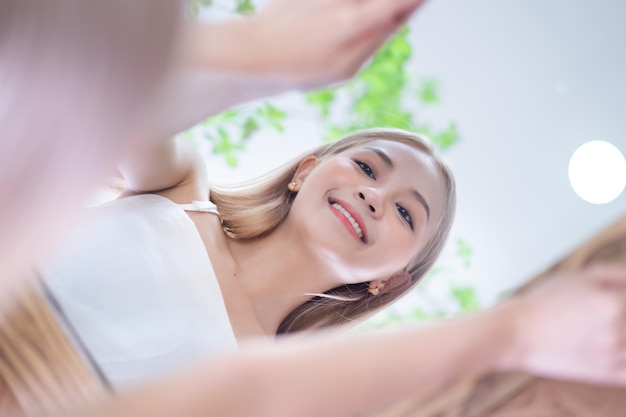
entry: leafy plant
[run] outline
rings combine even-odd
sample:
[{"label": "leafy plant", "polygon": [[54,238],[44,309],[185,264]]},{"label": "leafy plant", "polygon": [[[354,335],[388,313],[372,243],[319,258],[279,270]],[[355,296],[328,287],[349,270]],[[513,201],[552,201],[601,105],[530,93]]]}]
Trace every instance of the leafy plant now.
[{"label": "leafy plant", "polygon": [[[333,140],[355,130],[376,127],[385,127],[398,128],[413,131],[427,135],[440,150],[448,149],[460,139],[456,125],[452,122],[442,130],[436,130],[417,118],[416,103],[430,107],[440,104],[439,81],[430,78],[415,82],[409,66],[412,49],[408,36],[409,29],[404,27],[390,41],[375,54],[368,65],[351,81],[341,86],[320,90],[307,94],[308,102],[319,108],[326,130],[324,140]],[[333,110],[337,103],[343,103],[344,111],[334,114]]]},{"label": "leafy plant", "polygon": [[236,11],[241,14],[247,14],[251,13],[255,11],[255,8],[251,1],[252,0],[237,0]]},{"label": "leafy plant", "polygon": [[256,132],[265,128],[270,128],[280,133],[284,132],[283,122],[287,116],[285,112],[275,107],[268,101],[258,106],[248,107],[227,111],[206,120],[192,129],[187,134],[187,138],[201,137],[210,142],[212,146],[212,152],[223,156],[228,164],[233,167],[238,166],[237,154],[245,149],[245,145]]},{"label": "leafy plant", "polygon": [[[245,150],[246,145],[252,136],[260,130],[268,127],[278,132],[284,132],[283,122],[287,116],[286,112],[276,107],[268,100],[253,107],[248,106],[244,108],[232,109],[207,119],[188,131],[181,134],[191,140],[197,136],[201,137],[210,142],[214,154],[222,155],[229,166],[236,167],[238,163],[237,155]],[[215,5],[212,0],[188,0],[187,7],[187,15],[192,19],[198,18],[201,10]],[[230,9],[233,13],[248,14],[256,11],[252,0],[234,0]]]}]

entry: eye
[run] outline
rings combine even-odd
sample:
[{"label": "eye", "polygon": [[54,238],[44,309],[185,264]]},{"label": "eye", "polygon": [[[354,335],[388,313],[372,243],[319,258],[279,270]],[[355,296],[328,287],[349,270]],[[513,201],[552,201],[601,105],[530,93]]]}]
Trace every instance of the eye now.
[{"label": "eye", "polygon": [[366,175],[371,178],[375,180],[376,180],[376,177],[373,171],[370,166],[366,163],[355,159],[354,161],[365,174]]},{"label": "eye", "polygon": [[401,205],[397,204],[396,203],[396,208],[398,212],[401,216],[406,222],[413,231],[414,229],[412,219],[409,212],[403,207]]}]

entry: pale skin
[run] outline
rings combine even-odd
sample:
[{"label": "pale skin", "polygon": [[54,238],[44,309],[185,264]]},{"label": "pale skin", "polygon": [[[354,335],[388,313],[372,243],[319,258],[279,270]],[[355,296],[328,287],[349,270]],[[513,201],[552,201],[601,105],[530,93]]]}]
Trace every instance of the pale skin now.
[{"label": "pale skin", "polygon": [[[302,341],[282,341],[277,344],[250,346],[238,353],[214,359],[182,373],[75,414],[83,416],[173,416],[342,416],[371,411],[414,391],[442,385],[462,376],[501,370],[528,370],[543,375],[625,385],[626,270],[616,267],[600,267],[575,273],[527,295],[471,317],[402,331],[342,338],[335,335],[321,335]],[[213,261],[237,337],[273,334],[283,314],[302,301],[302,292],[320,292],[340,283],[368,281],[393,286],[387,278],[405,263],[410,255],[421,248],[442,210],[440,180],[418,153],[395,148],[382,141],[375,144],[391,156],[397,171],[385,171],[371,151],[356,148],[327,161],[303,160],[293,180],[300,186],[292,214],[280,229],[262,241],[244,244],[230,240],[222,233],[217,217],[207,214],[191,214]],[[167,90],[162,97],[172,96],[178,111],[160,119],[168,105],[156,106],[154,120],[162,120],[144,130],[151,139],[133,146],[120,166],[129,184],[126,195],[155,191],[181,204],[206,199],[208,186],[202,161],[191,147],[168,136],[180,129],[237,101],[293,87],[308,87],[348,77],[385,37],[419,2],[404,1],[336,2],[311,0],[300,9],[294,1],[290,7],[269,9],[277,20],[284,14],[286,23],[292,21],[289,13],[300,13],[315,25],[307,6],[323,15],[346,7],[372,9],[371,26],[365,31],[362,25],[345,25],[346,34],[313,43],[304,57],[298,56],[299,50],[275,50],[276,61],[242,62],[217,46],[211,51],[195,51],[193,45],[202,45],[195,29],[189,32],[191,49],[180,53],[196,70],[206,68],[242,71],[228,73],[233,84],[206,81],[212,91],[208,98],[204,90]],[[367,221],[368,244],[363,246],[341,225],[327,204],[330,196],[353,205]],[[354,49],[353,60],[335,72],[316,66],[315,54],[333,63],[332,53],[345,58],[347,51],[323,44],[340,45],[344,39],[348,50]],[[210,29],[232,35],[233,42],[255,39],[240,22]],[[409,186],[418,190],[429,204],[430,216],[403,183],[409,165],[420,174]],[[388,234],[378,225],[384,222],[403,243],[387,253]],[[355,160],[357,156],[378,169],[376,183]],[[395,204],[406,205],[416,227],[411,231]],[[284,262],[268,264],[265,252],[286,253]],[[319,228],[343,231],[327,241],[328,233],[315,232]],[[263,86],[258,90],[237,87],[252,84]],[[303,219],[311,220],[311,229],[306,228]],[[358,265],[374,261],[364,269]]]}]

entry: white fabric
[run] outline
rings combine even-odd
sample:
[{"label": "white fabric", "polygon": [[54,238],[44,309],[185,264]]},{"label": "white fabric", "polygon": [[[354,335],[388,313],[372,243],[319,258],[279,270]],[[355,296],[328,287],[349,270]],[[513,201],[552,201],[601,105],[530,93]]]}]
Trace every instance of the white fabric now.
[{"label": "white fabric", "polygon": [[203,243],[193,221],[187,216],[182,207],[163,197],[155,195],[140,195],[114,201],[94,209],[76,237],[65,246],[59,256],[39,269],[44,281],[73,329],[105,376],[114,388],[127,387],[222,352],[236,349],[236,343],[218,284]]},{"label": "white fabric", "polygon": [[219,216],[216,205],[209,201],[194,201],[190,204],[178,204],[179,207],[186,211],[208,212],[215,214]]}]

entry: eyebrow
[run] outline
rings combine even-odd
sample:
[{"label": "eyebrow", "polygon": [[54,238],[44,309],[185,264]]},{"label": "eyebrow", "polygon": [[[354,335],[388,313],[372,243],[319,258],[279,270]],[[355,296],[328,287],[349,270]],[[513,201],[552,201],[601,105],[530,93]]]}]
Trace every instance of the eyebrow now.
[{"label": "eyebrow", "polygon": [[391,159],[386,152],[382,149],[378,147],[374,146],[366,146],[365,149],[369,150],[375,153],[383,162],[387,166],[392,169],[394,168],[394,165]]},{"label": "eyebrow", "polygon": [[426,212],[427,216],[427,221],[429,220],[430,214],[430,208],[426,200],[421,193],[414,189],[412,189],[411,192],[412,194],[424,208]]},{"label": "eyebrow", "polygon": [[[382,161],[385,165],[391,169],[393,169],[394,165],[392,160],[386,152],[382,149],[378,147],[374,146],[366,146],[365,149],[374,152]],[[411,193],[416,200],[423,206],[427,215],[427,221],[429,220],[430,214],[430,208],[425,198],[420,192],[415,189],[411,189]]]}]

